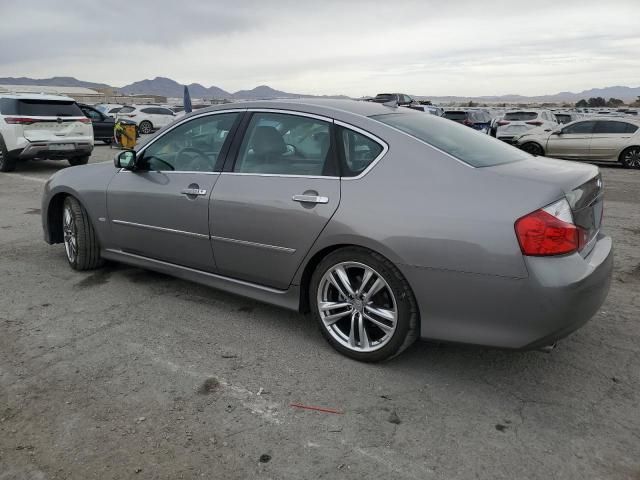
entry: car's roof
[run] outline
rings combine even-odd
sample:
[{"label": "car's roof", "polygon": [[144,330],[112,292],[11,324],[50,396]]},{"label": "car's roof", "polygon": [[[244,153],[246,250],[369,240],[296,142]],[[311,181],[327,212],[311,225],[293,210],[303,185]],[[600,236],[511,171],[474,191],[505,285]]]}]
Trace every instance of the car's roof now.
[{"label": "car's roof", "polygon": [[25,100],[36,100],[59,101],[69,101],[73,102],[74,99],[66,96],[58,95],[45,94],[21,93],[1,93],[0,98],[22,99]]},{"label": "car's roof", "polygon": [[411,109],[404,107],[393,107],[374,102],[338,99],[301,98],[303,99],[289,99],[254,101],[229,103],[195,110],[199,115],[210,111],[235,109],[256,108],[283,109],[290,110],[298,110],[304,112],[329,115],[333,112],[338,113],[348,113],[366,117],[371,116],[392,113],[412,113]]}]

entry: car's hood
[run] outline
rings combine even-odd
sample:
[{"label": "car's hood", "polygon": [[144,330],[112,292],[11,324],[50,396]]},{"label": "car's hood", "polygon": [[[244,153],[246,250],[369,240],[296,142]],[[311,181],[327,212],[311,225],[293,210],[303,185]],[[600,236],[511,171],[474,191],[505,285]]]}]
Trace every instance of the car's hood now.
[{"label": "car's hood", "polygon": [[47,182],[47,186],[52,190],[59,188],[77,191],[105,189],[115,174],[118,170],[114,165],[112,161],[107,162],[95,163],[62,169],[51,176]]}]

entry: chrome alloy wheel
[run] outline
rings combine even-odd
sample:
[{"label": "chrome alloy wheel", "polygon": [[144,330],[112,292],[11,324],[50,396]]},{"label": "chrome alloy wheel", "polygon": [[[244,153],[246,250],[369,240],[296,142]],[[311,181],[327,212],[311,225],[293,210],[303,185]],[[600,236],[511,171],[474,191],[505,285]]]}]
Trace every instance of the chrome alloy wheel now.
[{"label": "chrome alloy wheel", "polygon": [[335,265],[325,273],[320,281],[317,294],[317,306],[324,326],[332,337],[345,347],[356,352],[371,352],[380,349],[392,338],[397,326],[398,313],[396,300],[390,286],[380,274],[365,264],[354,262],[343,262]]},{"label": "chrome alloy wheel", "polygon": [[635,148],[631,148],[626,151],[623,158],[624,162],[628,167],[633,168],[640,168],[640,148],[636,147]]},{"label": "chrome alloy wheel", "polygon": [[78,251],[77,242],[77,234],[73,213],[69,205],[64,207],[63,216],[63,234],[65,249],[69,262],[72,263],[76,260]]}]

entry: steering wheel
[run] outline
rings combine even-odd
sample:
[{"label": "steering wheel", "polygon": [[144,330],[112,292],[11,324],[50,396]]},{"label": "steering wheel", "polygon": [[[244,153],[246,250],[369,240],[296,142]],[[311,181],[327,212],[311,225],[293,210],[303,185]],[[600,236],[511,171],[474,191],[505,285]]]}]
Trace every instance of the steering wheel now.
[{"label": "steering wheel", "polygon": [[[193,147],[185,147],[176,154],[176,163],[181,166],[184,170],[201,171],[211,171],[212,167],[208,155],[200,150]],[[182,156],[189,153],[196,154],[197,158],[190,158],[188,157],[183,161]],[[187,164],[190,168],[184,168]]]},{"label": "steering wheel", "polygon": [[294,156],[298,158],[302,158],[302,159],[306,158],[304,154],[295,146],[291,144],[286,144],[287,151],[285,152],[285,156]]}]

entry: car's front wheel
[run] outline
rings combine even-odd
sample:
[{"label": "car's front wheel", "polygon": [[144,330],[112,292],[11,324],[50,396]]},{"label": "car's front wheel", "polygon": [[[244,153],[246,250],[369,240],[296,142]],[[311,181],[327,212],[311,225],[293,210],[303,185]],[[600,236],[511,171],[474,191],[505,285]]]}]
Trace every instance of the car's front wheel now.
[{"label": "car's front wheel", "polygon": [[71,267],[76,270],[88,270],[100,267],[104,263],[100,256],[100,248],[97,236],[86,211],[82,205],[72,196],[65,198],[63,205],[62,226],[64,244],[68,262]]},{"label": "car's front wheel", "polygon": [[139,129],[140,133],[144,134],[148,134],[152,132],[153,127],[150,121],[144,120],[146,121],[142,121],[139,125]]},{"label": "car's front wheel", "polygon": [[418,335],[418,313],[415,299],[410,287],[400,271],[387,259],[378,254],[361,248],[350,247],[333,251],[319,263],[311,279],[310,304],[323,335],[336,350],[354,359],[370,362],[385,360],[399,354],[414,342]]},{"label": "car's front wheel", "polygon": [[623,166],[627,168],[631,168],[640,169],[640,146],[633,146],[624,150],[620,155],[620,162]]},{"label": "car's front wheel", "polygon": [[528,142],[523,144],[520,148],[524,151],[532,155],[537,156],[544,156],[544,151],[542,147],[537,143],[533,142]]}]

